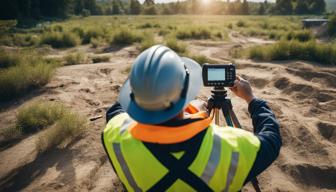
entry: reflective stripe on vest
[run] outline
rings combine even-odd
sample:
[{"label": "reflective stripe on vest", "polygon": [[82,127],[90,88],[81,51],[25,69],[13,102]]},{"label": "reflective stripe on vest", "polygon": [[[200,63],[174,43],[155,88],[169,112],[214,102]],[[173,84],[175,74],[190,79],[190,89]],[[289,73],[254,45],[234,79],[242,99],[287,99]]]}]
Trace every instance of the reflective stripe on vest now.
[{"label": "reflective stripe on vest", "polygon": [[[260,143],[258,139],[251,133],[238,129],[228,129],[218,128],[212,124],[207,130],[198,153],[193,162],[188,168],[191,171],[206,183],[213,191],[236,191],[240,190],[254,162]],[[103,135],[103,139],[108,155],[116,170],[116,173],[128,191],[145,191],[149,189],[165,175],[170,171],[158,161],[143,144],[140,140],[134,138],[130,132],[130,128],[135,122],[129,118],[127,114],[121,114],[110,120],[105,129]],[[192,191],[193,189],[181,180],[177,180],[167,191]]]}]

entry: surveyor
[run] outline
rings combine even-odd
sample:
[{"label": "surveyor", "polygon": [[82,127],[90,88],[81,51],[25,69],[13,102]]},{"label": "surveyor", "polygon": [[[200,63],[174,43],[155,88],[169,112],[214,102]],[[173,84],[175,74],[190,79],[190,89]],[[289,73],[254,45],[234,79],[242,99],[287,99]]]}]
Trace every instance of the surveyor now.
[{"label": "surveyor", "polygon": [[248,81],[238,77],[231,89],[233,93],[247,102],[254,129],[254,134],[242,129],[219,127],[212,123],[212,118],[206,111],[205,102],[194,100],[202,87],[201,66],[190,58],[180,57],[172,50],[162,45],[156,45],[142,52],[136,59],[132,67],[129,77],[120,90],[119,99],[107,112],[106,117],[108,122],[102,134],[103,144],[114,169],[127,191],[239,191],[243,186],[269,167],[278,156],[282,142],[279,130],[279,125],[273,113],[264,100],[255,97]]}]

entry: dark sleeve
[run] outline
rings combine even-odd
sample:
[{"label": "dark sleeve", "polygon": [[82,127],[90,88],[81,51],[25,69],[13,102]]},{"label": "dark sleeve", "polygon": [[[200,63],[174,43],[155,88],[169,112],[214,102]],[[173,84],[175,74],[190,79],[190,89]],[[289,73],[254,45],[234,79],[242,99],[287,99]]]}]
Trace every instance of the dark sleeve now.
[{"label": "dark sleeve", "polygon": [[111,106],[106,113],[106,122],[107,122],[115,116],[117,115],[125,112],[122,108],[119,102],[117,102]]},{"label": "dark sleeve", "polygon": [[269,107],[265,101],[259,99],[255,99],[249,103],[249,111],[251,115],[252,120],[255,134],[259,139],[261,143],[259,151],[258,151],[256,159],[252,168],[248,176],[245,181],[245,183],[249,182],[258,175],[269,167],[275,160],[278,157],[282,143],[281,136],[279,130],[279,124],[274,115],[273,111]]}]

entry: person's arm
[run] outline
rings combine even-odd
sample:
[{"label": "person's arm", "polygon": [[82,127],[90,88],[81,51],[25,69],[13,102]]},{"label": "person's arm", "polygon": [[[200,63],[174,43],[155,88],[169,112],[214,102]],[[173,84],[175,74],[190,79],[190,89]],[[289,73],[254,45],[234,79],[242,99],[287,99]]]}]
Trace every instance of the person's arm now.
[{"label": "person's arm", "polygon": [[107,122],[115,116],[117,115],[125,112],[122,108],[119,102],[118,101],[110,107],[106,113],[106,122]]},{"label": "person's arm", "polygon": [[260,141],[260,148],[257,154],[256,159],[248,176],[245,181],[245,183],[249,182],[258,175],[265,170],[275,161],[279,154],[282,143],[281,137],[279,129],[280,127],[272,111],[268,106],[266,102],[260,99],[253,99],[249,104],[249,112],[250,112],[254,129],[254,132]]},{"label": "person's arm", "polygon": [[249,105],[249,111],[251,115],[255,135],[259,138],[260,142],[260,148],[253,166],[250,172],[245,181],[245,183],[249,182],[263,171],[269,167],[275,160],[278,157],[282,143],[281,137],[279,129],[279,124],[275,118],[274,114],[265,101],[256,98],[253,93],[252,89],[249,82],[238,76],[234,86],[229,89],[233,92],[239,97],[245,100]]}]

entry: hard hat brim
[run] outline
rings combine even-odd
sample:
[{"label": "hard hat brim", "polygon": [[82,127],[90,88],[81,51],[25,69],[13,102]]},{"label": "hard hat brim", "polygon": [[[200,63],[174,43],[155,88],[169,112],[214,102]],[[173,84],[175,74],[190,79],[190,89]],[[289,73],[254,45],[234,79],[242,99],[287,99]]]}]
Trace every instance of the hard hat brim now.
[{"label": "hard hat brim", "polygon": [[198,63],[193,60],[188,58],[183,57],[181,58],[189,72],[190,76],[189,77],[189,84],[185,98],[180,98],[172,107],[159,111],[151,111],[143,109],[137,105],[137,103],[131,98],[131,94],[130,79],[126,80],[120,91],[119,97],[119,101],[122,107],[129,115],[133,119],[138,122],[146,124],[157,124],[162,123],[171,119],[181,112],[189,103],[191,101],[195,99],[199,92],[201,88],[202,84],[202,71],[201,67]]}]

